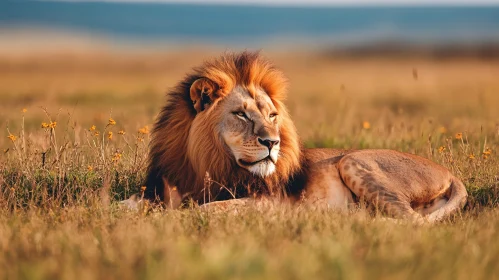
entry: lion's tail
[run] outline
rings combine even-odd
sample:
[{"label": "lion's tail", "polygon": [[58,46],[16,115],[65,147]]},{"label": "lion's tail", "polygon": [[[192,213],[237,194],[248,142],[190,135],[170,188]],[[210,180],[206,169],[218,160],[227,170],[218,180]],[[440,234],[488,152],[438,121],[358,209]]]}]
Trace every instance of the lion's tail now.
[{"label": "lion's tail", "polygon": [[464,185],[460,180],[455,177],[451,178],[451,183],[449,189],[450,194],[448,200],[442,207],[435,211],[430,214],[426,217],[430,223],[439,221],[451,214],[463,208],[466,203],[468,194]]}]

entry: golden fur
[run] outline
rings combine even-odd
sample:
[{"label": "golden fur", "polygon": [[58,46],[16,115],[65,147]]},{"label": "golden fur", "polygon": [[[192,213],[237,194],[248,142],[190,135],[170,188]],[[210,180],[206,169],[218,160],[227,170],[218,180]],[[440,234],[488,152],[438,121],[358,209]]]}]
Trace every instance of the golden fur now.
[{"label": "golden fur", "polygon": [[[286,92],[286,81],[283,74],[256,53],[244,52],[240,54],[226,54],[197,68],[167,94],[167,103],[161,111],[153,129],[150,151],[150,160],[145,197],[149,199],[158,198],[171,207],[177,207],[184,198],[191,198],[200,203],[259,195],[270,197],[287,197],[289,201],[305,201],[339,209],[347,209],[348,205],[364,200],[393,217],[437,221],[460,209],[465,204],[467,193],[464,185],[445,168],[421,157],[389,150],[372,150],[348,151],[329,149],[302,149],[296,131],[283,103]],[[263,161],[275,167],[266,173],[255,173],[241,164],[234,151],[261,149],[264,142],[261,137],[273,137],[277,146],[273,152],[273,146],[268,146],[265,156],[274,154],[276,160],[268,158],[251,160],[251,166],[259,165]],[[244,110],[251,110],[252,116],[246,116],[244,112],[231,112],[239,103],[244,104]],[[270,118],[269,111],[277,109],[278,119]],[[240,200],[230,200],[225,203],[241,204]],[[251,125],[262,127],[257,131],[249,129]],[[240,140],[249,134],[252,140]],[[212,203],[218,207],[224,204]]]},{"label": "golden fur", "polygon": [[[257,193],[279,192],[278,186],[285,186],[289,178],[300,171],[301,150],[295,128],[282,102],[285,97],[287,81],[282,73],[256,53],[245,52],[241,54],[227,54],[217,59],[206,62],[189,74],[172,90],[167,95],[167,104],[162,109],[153,128],[147,182],[146,197],[151,198],[168,196],[168,191],[164,192],[165,182],[171,187],[176,187],[180,196],[189,196],[200,202],[228,197],[220,194],[220,184],[231,187],[231,192],[246,193],[248,189]],[[272,100],[283,120],[280,131],[281,141],[281,156],[274,175],[262,181],[256,180],[238,171],[240,168],[234,163],[221,142],[210,133],[216,124],[210,120],[217,119],[213,114],[199,115],[206,119],[197,123],[204,124],[191,129],[192,124],[197,112],[190,95],[193,83],[201,78],[206,78],[218,84],[217,101],[229,94],[236,85],[240,85],[254,95],[257,87],[262,88]],[[204,190],[206,182],[205,177],[207,172],[214,183],[209,190]],[[196,142],[196,145],[188,147],[189,142]],[[242,184],[245,190],[239,190]]]}]

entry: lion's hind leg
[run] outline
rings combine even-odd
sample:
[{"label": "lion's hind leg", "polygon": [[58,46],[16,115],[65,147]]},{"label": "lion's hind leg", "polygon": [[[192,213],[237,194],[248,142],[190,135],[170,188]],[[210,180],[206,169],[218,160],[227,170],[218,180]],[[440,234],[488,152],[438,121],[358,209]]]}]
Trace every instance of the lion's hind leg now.
[{"label": "lion's hind leg", "polygon": [[432,205],[430,213],[426,217],[429,222],[437,222],[462,209],[466,203],[467,197],[467,192],[465,187],[463,183],[457,178],[453,177],[451,180],[451,183],[447,191],[447,195],[436,202]]},{"label": "lion's hind leg", "polygon": [[338,163],[338,168],[341,177],[346,186],[357,196],[359,200],[364,200],[369,204],[378,210],[394,218],[404,219],[408,219],[418,223],[422,223],[426,220],[411,207],[410,200],[401,193],[387,187],[391,184],[389,180],[382,172],[378,172],[374,167],[350,157],[347,156]]},{"label": "lion's hind leg", "polygon": [[413,208],[416,212],[425,217],[438,210],[447,204],[448,200],[446,197],[440,197],[427,204],[419,205],[416,207],[413,206]]}]

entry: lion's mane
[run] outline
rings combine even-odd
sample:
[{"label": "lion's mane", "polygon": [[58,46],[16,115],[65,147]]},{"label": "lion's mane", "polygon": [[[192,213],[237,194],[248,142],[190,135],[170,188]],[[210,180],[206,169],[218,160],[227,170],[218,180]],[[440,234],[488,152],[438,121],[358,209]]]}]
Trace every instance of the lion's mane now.
[{"label": "lion's mane", "polygon": [[[225,54],[196,68],[171,90],[167,94],[167,102],[158,115],[151,134],[148,171],[145,197],[151,199],[159,197],[163,200],[164,192],[163,177],[171,187],[176,187],[181,195],[191,197],[199,202],[206,201],[207,195],[209,200],[224,199],[224,190],[230,190],[231,195],[245,196],[251,193],[284,194],[289,190],[292,180],[300,174],[302,162],[301,146],[295,128],[283,103],[287,88],[287,82],[283,74],[269,62],[253,52],[235,53]],[[268,94],[279,113],[282,123],[280,127],[281,146],[279,159],[274,174],[264,179],[258,178],[238,166],[220,136],[214,135],[212,131],[216,128],[215,108],[219,103],[237,85],[245,87],[250,94],[254,94],[255,88],[260,87]],[[219,85],[218,98],[207,111],[201,113],[197,117],[202,119],[193,127],[196,112],[190,98],[190,88],[194,81],[203,77],[211,80]],[[212,181],[206,179],[207,172]]]}]

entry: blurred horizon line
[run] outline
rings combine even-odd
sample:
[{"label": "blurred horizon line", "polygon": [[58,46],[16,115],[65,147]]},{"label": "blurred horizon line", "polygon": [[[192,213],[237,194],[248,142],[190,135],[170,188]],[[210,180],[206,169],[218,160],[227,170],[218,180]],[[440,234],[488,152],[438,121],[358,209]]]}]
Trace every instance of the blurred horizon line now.
[{"label": "blurred horizon line", "polygon": [[258,6],[239,6],[235,5],[213,6],[205,4],[142,3],[133,6],[128,2],[74,2],[32,1],[0,2],[0,33],[5,41],[33,42],[32,38],[38,38],[41,43],[55,38],[61,41],[80,37],[84,39],[107,41],[116,44],[128,44],[199,45],[261,47],[268,46],[309,47],[327,46],[332,47],[343,47],[369,45],[390,42],[419,45],[424,47],[454,44],[461,45],[478,45],[499,43],[499,7],[398,7],[309,7],[305,9],[287,6],[269,8]]},{"label": "blurred horizon line", "polygon": [[53,2],[82,3],[119,3],[123,4],[127,3],[132,4],[163,4],[186,5],[203,5],[242,6],[285,7],[310,8],[325,7],[379,7],[434,7],[471,7],[494,6],[499,6],[499,0],[479,0],[475,1],[457,0],[392,0],[242,0],[238,1],[230,0],[22,0],[20,1]]},{"label": "blurred horizon line", "polygon": [[[139,54],[145,55],[150,54],[158,54],[172,52],[186,52],[197,51],[201,49],[208,52],[254,50],[268,52],[279,52],[296,53],[312,51],[319,54],[332,57],[361,58],[379,57],[390,58],[429,58],[442,60],[458,58],[467,58],[489,60],[499,60],[499,41],[481,41],[465,43],[429,43],[421,44],[397,40],[382,40],[367,43],[344,45],[326,44],[283,46],[282,42],[273,45],[269,44],[257,46],[226,46],[207,43],[199,45],[183,42],[179,43],[146,41],[122,41],[110,40],[105,37],[78,35],[60,32],[49,35],[50,40],[45,40],[46,34],[39,36],[35,33],[17,30],[13,32],[18,36],[13,40],[4,40],[0,39],[0,57],[23,57],[28,58],[32,55],[48,55],[47,59],[57,56],[84,54],[112,54],[116,55]],[[8,34],[9,31],[0,29],[0,34]],[[36,50],[31,47],[37,45]],[[6,38],[10,36],[2,36]]]}]

